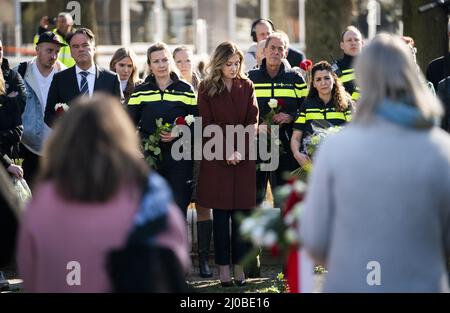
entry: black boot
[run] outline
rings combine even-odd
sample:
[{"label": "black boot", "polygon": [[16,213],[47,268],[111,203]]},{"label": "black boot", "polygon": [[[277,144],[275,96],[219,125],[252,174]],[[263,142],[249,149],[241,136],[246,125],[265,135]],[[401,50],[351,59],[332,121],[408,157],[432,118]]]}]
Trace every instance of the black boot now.
[{"label": "black boot", "polygon": [[197,222],[197,232],[198,246],[199,268],[200,276],[203,278],[208,278],[213,276],[211,272],[208,264],[210,243],[211,242],[212,228],[212,220],[208,220],[204,221]]}]

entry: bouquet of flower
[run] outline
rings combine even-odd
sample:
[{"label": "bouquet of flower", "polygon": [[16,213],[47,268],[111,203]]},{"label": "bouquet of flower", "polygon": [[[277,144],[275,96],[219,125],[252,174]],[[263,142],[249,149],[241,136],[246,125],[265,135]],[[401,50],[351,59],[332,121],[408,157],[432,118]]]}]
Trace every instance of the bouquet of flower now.
[{"label": "bouquet of flower", "polygon": [[177,117],[172,124],[168,123],[163,123],[162,118],[156,119],[156,131],[147,138],[143,140],[143,149],[148,152],[148,157],[147,155],[146,160],[150,166],[155,169],[157,168],[157,160],[162,161],[161,147],[160,149],[161,134],[164,132],[170,132],[173,137],[177,137],[181,134],[181,129],[177,126],[185,125],[190,126],[195,120],[194,115],[188,115],[184,117],[182,116]]},{"label": "bouquet of flower", "polygon": [[[307,136],[303,140],[303,152],[306,153],[312,160],[314,155],[324,138],[337,133],[342,130],[342,126],[334,126],[328,122],[320,121],[314,121],[312,124],[313,133]],[[310,166],[300,167],[295,170],[291,172],[291,176],[304,180],[311,169],[311,164]]]},{"label": "bouquet of flower", "polygon": [[244,237],[252,242],[256,250],[248,256],[247,261],[253,259],[260,247],[269,249],[274,256],[281,256],[285,258],[291,249],[298,246],[300,243],[297,228],[297,224],[300,218],[302,207],[301,201],[307,185],[300,181],[292,181],[291,183],[284,186],[279,189],[277,195],[286,200],[286,209],[282,212],[275,208],[262,207],[255,210],[253,214],[243,220],[240,229],[241,233]]}]

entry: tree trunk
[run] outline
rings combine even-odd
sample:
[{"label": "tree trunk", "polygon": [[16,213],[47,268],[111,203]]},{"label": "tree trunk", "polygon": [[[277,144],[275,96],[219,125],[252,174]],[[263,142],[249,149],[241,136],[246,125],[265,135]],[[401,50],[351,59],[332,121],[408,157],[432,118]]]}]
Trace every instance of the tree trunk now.
[{"label": "tree trunk", "polygon": [[425,13],[420,14],[417,9],[422,5],[430,2],[430,0],[403,0],[403,12],[404,32],[405,36],[409,36],[414,39],[417,50],[417,61],[422,70],[425,71],[430,61],[441,56],[448,51],[447,19],[447,15],[439,7]]},{"label": "tree trunk", "polygon": [[339,45],[341,32],[352,22],[352,8],[353,10],[352,0],[324,0],[316,1],[308,0],[306,3],[306,55],[315,63],[324,60],[330,61],[332,54],[335,59],[341,58],[342,52]]}]

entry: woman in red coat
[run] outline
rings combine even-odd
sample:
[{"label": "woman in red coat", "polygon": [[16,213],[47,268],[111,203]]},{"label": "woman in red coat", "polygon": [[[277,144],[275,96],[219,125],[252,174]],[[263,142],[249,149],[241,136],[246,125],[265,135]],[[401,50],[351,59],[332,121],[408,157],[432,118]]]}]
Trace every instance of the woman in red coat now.
[{"label": "woman in red coat", "polygon": [[[215,254],[215,260],[219,267],[219,276],[222,286],[232,286],[229,264],[234,264],[234,277],[236,285],[245,285],[245,277],[243,268],[239,263],[249,250],[249,244],[244,241],[239,233],[239,223],[236,217],[240,214],[248,215],[250,211],[256,204],[256,171],[255,158],[250,151],[249,143],[253,143],[258,119],[258,109],[256,99],[251,81],[247,79],[243,71],[243,52],[234,44],[227,41],[218,46],[208,67],[209,73],[205,80],[200,84],[198,95],[198,104],[205,134],[208,133],[208,126],[222,129],[221,134],[214,133],[213,140],[221,139],[223,143],[223,153],[219,153],[219,146],[211,152],[217,156],[212,160],[207,154],[211,145],[210,138],[205,138],[205,142],[197,191],[198,203],[203,206],[213,208],[213,227]],[[231,134],[230,126],[239,126],[241,130],[246,129],[246,134],[242,131],[236,135],[228,136],[235,139],[233,144],[226,136]],[[244,140],[243,148],[238,145],[239,140]],[[230,219],[231,221],[231,242],[230,239]]]}]

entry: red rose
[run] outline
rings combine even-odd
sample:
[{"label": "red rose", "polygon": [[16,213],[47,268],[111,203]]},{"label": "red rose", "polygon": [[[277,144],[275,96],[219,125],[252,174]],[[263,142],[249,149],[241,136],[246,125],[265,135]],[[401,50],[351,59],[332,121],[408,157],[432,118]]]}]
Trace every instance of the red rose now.
[{"label": "red rose", "polygon": [[299,67],[305,71],[309,71],[313,64],[311,60],[307,59],[303,60],[299,65]]},{"label": "red rose", "polygon": [[181,117],[177,117],[175,120],[175,125],[186,125],[186,121],[185,121],[184,117],[180,116]]},{"label": "red rose", "polygon": [[56,112],[59,116],[59,114],[64,114],[65,112],[62,106],[60,108],[59,106],[56,110]]},{"label": "red rose", "polygon": [[283,99],[278,99],[277,101],[279,102],[277,102],[279,107],[284,108],[285,106],[285,100]]}]

